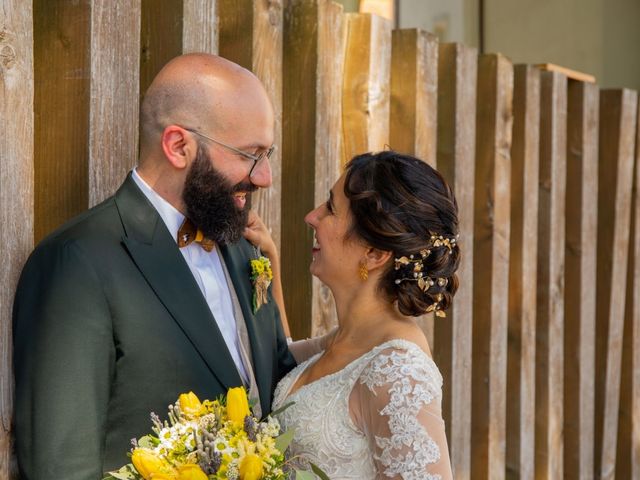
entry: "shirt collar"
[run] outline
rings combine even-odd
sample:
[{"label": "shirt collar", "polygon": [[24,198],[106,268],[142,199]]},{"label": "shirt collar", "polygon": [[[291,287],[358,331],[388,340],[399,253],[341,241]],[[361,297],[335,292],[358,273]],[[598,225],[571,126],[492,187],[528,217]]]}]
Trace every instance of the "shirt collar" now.
[{"label": "shirt collar", "polygon": [[137,168],[134,168],[132,172],[132,178],[145,196],[152,204],[162,219],[173,238],[177,243],[177,233],[185,218],[185,216],[156,192],[153,188],[148,185],[137,172]]}]

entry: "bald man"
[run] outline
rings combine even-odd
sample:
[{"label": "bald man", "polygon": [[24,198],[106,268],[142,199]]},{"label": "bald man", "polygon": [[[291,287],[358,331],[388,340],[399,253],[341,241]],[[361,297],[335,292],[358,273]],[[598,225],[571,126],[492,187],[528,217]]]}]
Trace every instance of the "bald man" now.
[{"label": "bald man", "polygon": [[141,107],[139,163],[114,196],[67,223],[39,244],[24,267],[14,303],[14,336],[16,392],[15,425],[17,456],[23,480],[47,479],[94,480],[129,461],[130,440],[150,432],[149,412],[163,414],[180,393],[194,391],[199,397],[213,399],[233,386],[245,385],[263,414],[268,412],[277,381],[296,364],[286,344],[277,307],[272,298],[255,313],[251,306],[252,292],[249,263],[256,253],[242,235],[247,222],[247,193],[271,185],[270,155],[273,143],[274,111],[263,86],[252,73],[218,56],[195,54],[178,57],[166,65],[149,88]]}]

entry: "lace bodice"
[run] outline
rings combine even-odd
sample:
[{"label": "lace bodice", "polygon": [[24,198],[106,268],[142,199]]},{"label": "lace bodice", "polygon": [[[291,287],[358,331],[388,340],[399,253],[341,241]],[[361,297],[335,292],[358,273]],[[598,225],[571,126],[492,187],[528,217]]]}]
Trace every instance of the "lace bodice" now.
[{"label": "lace bodice", "polygon": [[292,394],[288,393],[302,373],[323,354],[317,354],[291,371],[278,385],[274,399],[273,410],[289,402],[296,402],[277,416],[285,429],[295,428],[294,440],[290,448],[298,463],[305,467],[305,461],[310,461],[322,468],[332,480],[361,479],[445,480],[451,478],[444,425],[441,415],[441,400],[442,378],[434,362],[417,344],[404,340],[391,340],[374,348],[340,370],[301,387]]}]

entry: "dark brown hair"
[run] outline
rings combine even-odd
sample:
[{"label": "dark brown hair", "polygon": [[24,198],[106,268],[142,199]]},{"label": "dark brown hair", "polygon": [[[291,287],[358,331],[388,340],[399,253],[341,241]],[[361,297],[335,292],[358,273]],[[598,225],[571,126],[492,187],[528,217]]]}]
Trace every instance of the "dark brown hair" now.
[{"label": "dark brown hair", "polygon": [[[432,247],[431,235],[455,238],[458,234],[458,208],[453,192],[440,173],[418,158],[391,151],[367,153],[355,157],[347,164],[344,191],[349,200],[352,214],[352,224],[349,236],[356,235],[373,248],[392,252],[393,257],[380,281],[379,288],[392,302],[397,302],[398,309],[403,315],[420,316],[440,298],[439,307],[442,311],[448,308],[458,287],[458,280],[455,274],[459,264],[460,252],[457,242],[451,249],[446,246]],[[405,268],[396,270],[394,260],[403,256],[419,258],[421,250],[430,249],[430,253],[423,261],[423,273],[433,279],[447,279],[442,286],[437,281],[425,291],[419,288],[418,282],[411,280]]]}]

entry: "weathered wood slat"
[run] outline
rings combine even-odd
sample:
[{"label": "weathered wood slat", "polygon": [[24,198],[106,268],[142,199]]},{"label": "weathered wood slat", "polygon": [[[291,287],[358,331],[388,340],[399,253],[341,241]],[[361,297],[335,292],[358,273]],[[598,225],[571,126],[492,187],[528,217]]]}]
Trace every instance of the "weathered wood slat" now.
[{"label": "weathered wood slat", "polygon": [[503,55],[480,55],[478,66],[478,87],[474,219],[474,291],[472,406],[472,464],[473,478],[499,479],[505,476],[507,335],[508,321],[508,286],[509,273],[511,145],[512,130],[513,66]]},{"label": "weathered wood slat", "polygon": [[[392,149],[411,154],[422,159],[435,168],[436,164],[437,114],[437,75],[438,41],[436,36],[417,29],[405,29],[392,31],[390,121],[389,143]],[[427,314],[415,319],[426,335],[432,350],[434,343],[434,314]]]},{"label": "weathered wood slat", "polygon": [[282,1],[267,2],[224,0],[219,2],[219,49],[222,56],[237,63],[254,72],[261,80],[265,87],[274,107],[276,122],[274,136],[274,144],[278,147],[270,159],[273,182],[270,188],[260,190],[252,199],[252,205],[268,226],[278,248],[281,244],[282,147],[282,125],[283,15]]},{"label": "weathered wood slat", "polygon": [[603,90],[600,94],[600,135],[598,218],[597,303],[596,338],[596,383],[595,470],[597,478],[610,479],[615,477],[617,431],[620,393],[620,379],[627,271],[627,258],[629,247],[629,232],[631,209],[631,197],[636,129],[637,93],[629,90]]},{"label": "weathered wood slat", "polygon": [[33,246],[34,224],[34,181],[33,164],[34,142],[34,91],[33,12],[31,3],[17,0],[5,0],[0,11],[0,120],[3,130],[0,140],[0,232],[0,253],[3,259],[0,270],[0,378],[0,479],[17,478],[12,452],[13,380],[12,365],[12,310],[14,291],[23,265]]},{"label": "weathered wood slat", "polygon": [[341,87],[345,37],[343,31],[342,7],[328,0],[292,0],[285,9],[284,32],[285,52],[283,66],[284,97],[283,106],[283,163],[282,220],[283,282],[292,333],[296,338],[322,333],[335,324],[335,309],[330,292],[315,279],[312,283],[309,273],[313,232],[303,222],[303,218],[315,205],[327,199],[329,189],[340,175],[341,157]]},{"label": "weathered wood slat", "polygon": [[182,53],[188,53],[195,52],[218,53],[218,28],[216,6],[218,2],[215,0],[183,0],[182,33]]},{"label": "weathered wood slat", "polygon": [[596,273],[597,203],[593,201],[598,197],[598,136],[599,90],[595,84],[570,80],[568,84],[567,151],[566,236],[565,308],[564,377],[565,381],[564,416],[564,442],[569,447],[564,449],[564,473],[566,479],[593,479],[594,389],[596,295]]},{"label": "weathered wood slat", "polygon": [[530,65],[517,65],[514,69],[514,97],[513,102],[514,118],[511,154],[512,162],[511,201],[511,221],[509,291],[509,332],[507,378],[507,423],[506,466],[508,479],[516,476],[522,480],[534,480],[535,426],[535,344],[537,276],[537,253],[540,101],[540,70]]},{"label": "weathered wood slat", "polygon": [[416,29],[403,29],[392,31],[390,119],[389,144],[395,150],[412,154],[424,160],[435,168],[436,165],[437,113],[437,89],[438,41],[435,35]]},{"label": "weathered wood slat", "polygon": [[90,85],[88,198],[91,207],[115,192],[122,182],[126,174],[135,164],[137,159],[138,145],[139,82],[141,9],[140,0],[94,0],[91,4]]},{"label": "weathered wood slat", "polygon": [[34,14],[35,148],[34,154],[35,196],[35,239],[36,243],[67,220],[88,207],[88,165],[87,160],[89,97],[89,78],[90,5],[86,2],[51,2],[44,0],[33,1]]},{"label": "weathered wood slat", "polygon": [[566,174],[567,77],[557,72],[542,72],[541,84],[539,208],[538,227],[538,272],[536,354],[536,400],[535,437],[536,461],[535,472],[536,478],[549,480],[563,478],[563,353],[564,289],[565,227]]},{"label": "weathered wood slat", "polygon": [[476,127],[476,98],[477,50],[460,44],[440,44],[438,56],[438,97],[437,158],[438,169],[454,189],[459,209],[460,244],[463,252],[458,273],[460,286],[446,320],[437,322],[434,327],[434,345],[433,354],[444,379],[442,408],[449,439],[449,445],[453,471],[456,479],[471,479],[470,451],[471,447],[471,369],[473,302],[473,248],[474,238],[473,217]]},{"label": "weathered wood slat", "polygon": [[630,238],[627,272],[625,319],[623,338],[623,350],[620,389],[620,410],[618,418],[617,448],[615,473],[617,478],[637,478],[640,474],[638,460],[640,460],[640,442],[636,432],[640,425],[637,421],[638,415],[635,411],[640,405],[638,401],[640,397],[640,372],[634,369],[640,365],[640,336],[637,331],[640,326],[640,309],[638,305],[640,298],[640,264],[639,260],[640,246],[640,200],[638,194],[640,167],[640,119],[638,116],[637,127],[635,164],[634,171],[634,183],[632,191]]},{"label": "weathered wood slat", "polygon": [[349,13],[346,17],[347,27],[347,42],[344,66],[342,105],[344,153],[345,163],[355,155],[369,151],[380,151],[389,143],[390,86],[391,40],[391,21],[374,15]]}]

